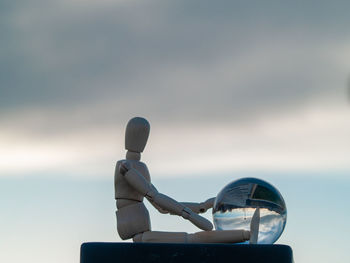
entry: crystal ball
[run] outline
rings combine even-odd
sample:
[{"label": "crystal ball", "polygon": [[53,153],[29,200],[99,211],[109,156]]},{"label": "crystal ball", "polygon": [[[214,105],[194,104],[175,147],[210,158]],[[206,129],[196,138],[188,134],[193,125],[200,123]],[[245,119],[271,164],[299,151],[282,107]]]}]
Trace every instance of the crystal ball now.
[{"label": "crystal ball", "polygon": [[250,230],[250,223],[256,208],[260,208],[260,220],[258,238],[258,244],[273,244],[280,236],[285,228],[287,216],[287,209],[283,198],[279,191],[273,186],[267,182],[256,178],[242,178],[230,183],[223,188],[216,197],[213,209],[213,219],[216,230],[236,230],[241,229],[246,230]]}]

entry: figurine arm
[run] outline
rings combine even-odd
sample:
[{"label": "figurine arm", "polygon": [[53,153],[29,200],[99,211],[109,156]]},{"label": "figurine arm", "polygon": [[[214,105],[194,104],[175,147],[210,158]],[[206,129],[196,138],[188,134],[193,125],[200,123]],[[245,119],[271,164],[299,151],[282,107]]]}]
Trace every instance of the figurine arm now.
[{"label": "figurine arm", "polygon": [[136,169],[132,168],[130,164],[125,160],[120,166],[120,171],[128,183],[133,186],[136,190],[142,194],[149,200],[154,203],[162,209],[169,212],[169,213],[177,215],[189,220],[195,225],[200,228],[204,230],[211,230],[213,227],[209,221],[202,217],[197,215],[193,211],[181,204],[175,200],[165,195],[158,192],[155,187],[144,178]]},{"label": "figurine arm", "polygon": [[[147,199],[152,205],[152,206],[156,208],[160,213],[165,214],[166,214],[170,212],[162,208],[158,205],[150,198],[147,196],[145,196]],[[152,186],[155,190],[156,192],[157,190],[153,184],[151,184],[151,188]]]},{"label": "figurine arm", "polygon": [[198,214],[201,213],[205,213],[208,209],[212,208],[214,204],[215,198],[211,198],[203,202],[199,203],[187,202],[181,202],[181,204],[189,208],[194,212]]}]

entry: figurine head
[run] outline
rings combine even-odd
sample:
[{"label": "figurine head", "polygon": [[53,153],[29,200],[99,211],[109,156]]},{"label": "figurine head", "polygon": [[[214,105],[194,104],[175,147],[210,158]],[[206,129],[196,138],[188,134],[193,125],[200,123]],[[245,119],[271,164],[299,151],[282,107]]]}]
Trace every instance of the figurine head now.
[{"label": "figurine head", "polygon": [[130,120],[129,121],[126,128],[125,137],[125,149],[129,151],[139,153],[143,152],[147,142],[150,130],[150,126],[149,122],[145,119],[140,117],[135,117]]}]

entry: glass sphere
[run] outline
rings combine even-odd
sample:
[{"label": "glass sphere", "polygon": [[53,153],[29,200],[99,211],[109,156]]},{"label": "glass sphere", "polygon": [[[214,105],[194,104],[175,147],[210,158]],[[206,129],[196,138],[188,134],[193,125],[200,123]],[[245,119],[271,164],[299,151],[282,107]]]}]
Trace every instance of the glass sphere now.
[{"label": "glass sphere", "polygon": [[223,188],[216,197],[213,209],[213,219],[216,230],[237,230],[239,229],[250,230],[250,223],[256,208],[260,208],[260,219],[258,239],[258,244],[273,244],[280,236],[285,228],[287,216],[287,209],[283,198],[279,191],[272,185],[262,180],[254,178],[243,178],[230,183]]}]

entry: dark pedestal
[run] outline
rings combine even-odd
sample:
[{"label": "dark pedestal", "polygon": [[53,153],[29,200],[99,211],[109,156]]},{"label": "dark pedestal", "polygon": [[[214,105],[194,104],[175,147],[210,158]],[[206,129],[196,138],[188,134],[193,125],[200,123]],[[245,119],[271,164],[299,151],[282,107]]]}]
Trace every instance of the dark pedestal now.
[{"label": "dark pedestal", "polygon": [[81,263],[147,263],[151,262],[156,263],[222,263],[288,263],[293,263],[292,249],[288,246],[284,245],[247,245],[225,244],[169,244],[147,243],[84,243],[81,247]]}]

